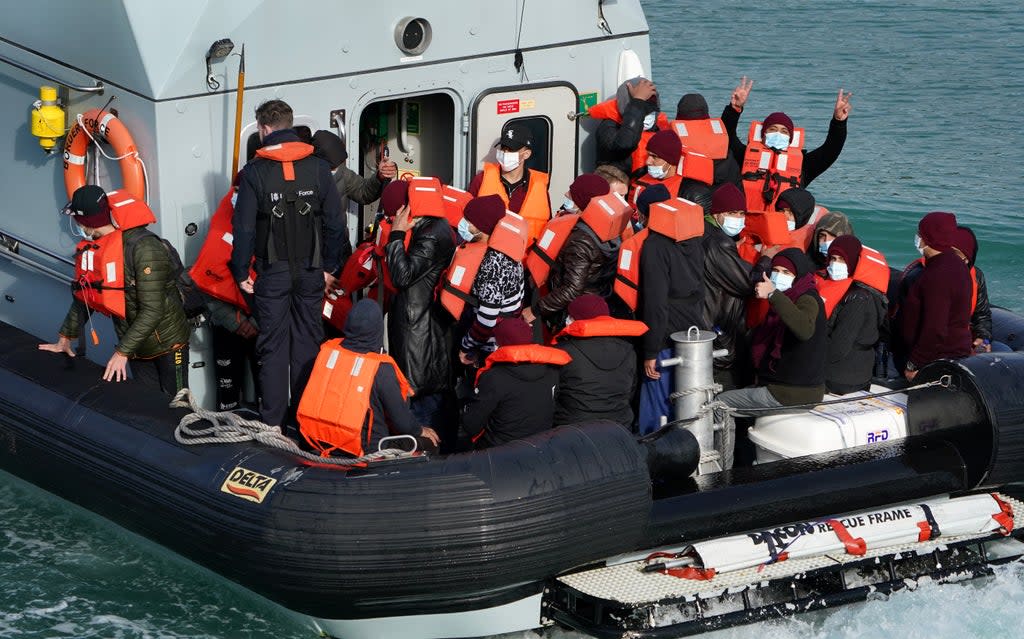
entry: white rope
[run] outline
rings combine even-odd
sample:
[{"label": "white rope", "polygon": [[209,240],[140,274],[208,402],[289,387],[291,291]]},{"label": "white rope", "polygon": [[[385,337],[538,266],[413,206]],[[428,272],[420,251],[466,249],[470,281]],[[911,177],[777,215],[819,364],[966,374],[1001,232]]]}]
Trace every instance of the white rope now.
[{"label": "white rope", "polygon": [[102,156],[111,161],[119,161],[126,158],[134,156],[141,166],[143,172],[145,188],[145,202],[149,204],[150,188],[147,168],[138,151],[133,151],[117,157],[113,157],[107,154],[85,124],[83,116],[80,112],[76,117],[78,125],[92,142],[95,147]]},{"label": "white rope", "polygon": [[[301,450],[295,442],[283,434],[278,426],[271,426],[257,420],[249,420],[229,411],[221,412],[206,410],[199,406],[189,389],[183,387],[169,403],[170,408],[186,408],[192,411],[181,419],[175,431],[175,438],[180,444],[191,445],[237,443],[251,441],[282,450],[316,463],[347,466],[375,461],[408,457],[413,453],[399,449],[388,448],[355,458],[325,457]],[[211,425],[204,428],[192,428],[193,424],[206,421]]]}]

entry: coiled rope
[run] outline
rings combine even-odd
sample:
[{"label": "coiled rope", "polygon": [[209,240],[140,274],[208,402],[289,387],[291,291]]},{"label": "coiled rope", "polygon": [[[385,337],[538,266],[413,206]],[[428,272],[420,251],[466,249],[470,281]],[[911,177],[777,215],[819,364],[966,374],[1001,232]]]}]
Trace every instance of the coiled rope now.
[{"label": "coiled rope", "polygon": [[[283,434],[280,427],[268,425],[258,420],[251,420],[229,411],[222,412],[207,410],[198,405],[190,389],[182,388],[170,402],[170,408],[186,408],[192,410],[180,420],[175,430],[175,440],[182,444],[189,445],[238,443],[251,441],[287,452],[316,463],[341,466],[353,466],[375,461],[388,460],[409,457],[415,452],[394,448],[387,448],[354,458],[343,458],[316,455],[300,449],[294,441]],[[192,428],[195,423],[207,421],[210,426],[203,428]]]}]

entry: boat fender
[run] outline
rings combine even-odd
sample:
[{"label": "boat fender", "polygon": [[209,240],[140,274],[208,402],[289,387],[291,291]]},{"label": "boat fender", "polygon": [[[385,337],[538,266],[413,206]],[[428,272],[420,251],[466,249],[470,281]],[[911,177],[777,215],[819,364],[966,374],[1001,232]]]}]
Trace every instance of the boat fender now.
[{"label": "boat fender", "polygon": [[647,452],[647,465],[651,479],[667,479],[690,476],[698,466],[700,454],[699,445],[694,435],[681,425],[661,429],[639,440]]}]

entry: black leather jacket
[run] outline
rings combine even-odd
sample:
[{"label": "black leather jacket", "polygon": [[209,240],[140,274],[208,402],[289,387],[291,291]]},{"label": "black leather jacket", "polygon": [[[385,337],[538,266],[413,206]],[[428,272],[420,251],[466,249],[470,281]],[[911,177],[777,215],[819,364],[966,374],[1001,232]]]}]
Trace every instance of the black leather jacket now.
[{"label": "black leather jacket", "polygon": [[715,366],[719,368],[732,368],[735,362],[747,360],[737,358],[737,351],[743,358],[747,352],[749,337],[746,325],[746,301],[753,295],[752,266],[739,256],[734,239],[730,237],[715,224],[706,221],[702,241],[704,252],[704,273],[706,284],[704,300],[704,317],[706,326],[715,328],[720,333],[714,344],[714,349],[728,349],[729,355],[715,360]]}]

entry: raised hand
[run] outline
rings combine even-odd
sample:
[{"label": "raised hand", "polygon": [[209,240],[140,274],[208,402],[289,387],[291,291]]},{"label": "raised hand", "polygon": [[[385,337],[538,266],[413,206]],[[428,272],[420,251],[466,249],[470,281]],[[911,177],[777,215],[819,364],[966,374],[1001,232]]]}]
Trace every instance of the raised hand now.
[{"label": "raised hand", "polygon": [[755,286],[755,294],[757,298],[766,299],[777,289],[771,281],[767,273],[762,274],[763,281],[759,282]]},{"label": "raised hand", "polygon": [[834,119],[838,121],[844,121],[848,118],[851,108],[850,99],[852,96],[852,92],[843,92],[845,91],[840,87],[834,109]]},{"label": "raised hand", "polygon": [[657,93],[656,85],[648,79],[644,78],[640,78],[635,82],[626,84],[628,91],[631,97],[644,101],[648,100]]},{"label": "raised hand", "polygon": [[749,79],[745,76],[741,76],[740,82],[734,90],[731,97],[730,105],[738,112],[742,111],[747,100],[754,83],[753,80]]}]

